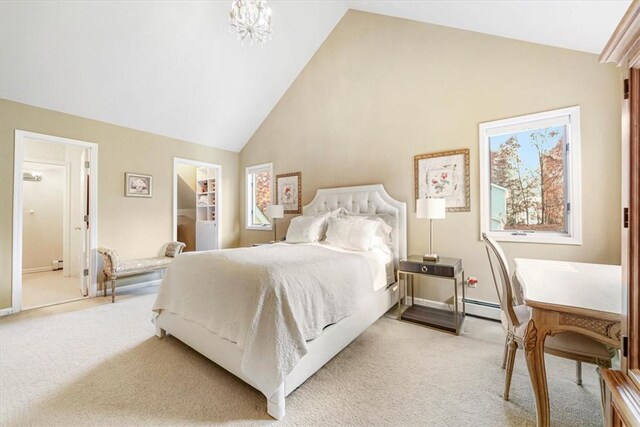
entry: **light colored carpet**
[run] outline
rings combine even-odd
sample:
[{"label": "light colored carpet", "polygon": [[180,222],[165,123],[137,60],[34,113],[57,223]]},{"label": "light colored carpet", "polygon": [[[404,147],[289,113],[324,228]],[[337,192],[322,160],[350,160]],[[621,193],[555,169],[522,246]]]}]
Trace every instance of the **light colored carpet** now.
[{"label": "light colored carpet", "polygon": [[83,298],[80,288],[80,281],[79,277],[64,277],[62,269],[57,271],[52,271],[23,274],[22,279],[22,304],[23,308],[29,308],[58,303]]},{"label": "light colored carpet", "polygon": [[[152,287],[134,292],[122,292],[117,304],[109,304],[107,299],[99,298],[26,312],[0,320],[0,426],[32,425],[263,425],[276,423],[266,414],[266,399],[255,390],[172,337],[157,339],[150,321],[150,309],[156,289]],[[510,403],[501,399],[504,372],[500,367],[503,337],[499,324],[468,317],[463,336],[457,337],[383,317],[310,379],[287,398],[287,416],[277,425],[347,425],[524,426],[535,425],[535,412],[526,367],[520,351],[516,362]],[[553,426],[601,426],[598,382],[593,366],[585,366],[583,387],[574,384],[574,363],[547,356]]]}]

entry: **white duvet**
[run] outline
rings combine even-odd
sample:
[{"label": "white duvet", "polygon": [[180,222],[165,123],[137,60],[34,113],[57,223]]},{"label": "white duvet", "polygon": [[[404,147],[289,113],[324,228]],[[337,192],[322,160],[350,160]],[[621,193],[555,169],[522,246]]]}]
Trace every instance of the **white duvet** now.
[{"label": "white duvet", "polygon": [[210,331],[237,344],[243,351],[241,370],[265,395],[271,396],[307,351],[306,341],[317,338],[326,326],[339,321],[356,312],[385,278],[385,265],[380,256],[369,252],[360,253],[333,249],[322,245],[290,244],[274,244],[257,247],[215,251],[183,253],[172,262],[167,270],[153,307],[156,313],[167,310],[204,327]]}]

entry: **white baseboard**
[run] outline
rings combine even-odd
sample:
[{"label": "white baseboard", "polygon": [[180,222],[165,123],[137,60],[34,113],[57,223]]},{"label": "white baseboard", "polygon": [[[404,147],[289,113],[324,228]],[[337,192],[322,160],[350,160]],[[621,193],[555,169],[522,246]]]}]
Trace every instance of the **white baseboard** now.
[{"label": "white baseboard", "polygon": [[[131,290],[140,288],[148,286],[159,286],[162,280],[163,279],[154,279],[156,280],[144,281],[146,282],[133,283],[128,285],[120,286],[116,286],[116,296],[120,290]],[[107,282],[107,295],[111,295],[111,288],[109,282]],[[103,296],[103,291],[99,289],[97,297]]]},{"label": "white baseboard", "polygon": [[35,273],[42,272],[53,271],[53,269],[51,266],[48,266],[44,267],[39,267],[24,269],[22,271],[23,274]]},{"label": "white baseboard", "polygon": [[[465,308],[467,314],[494,320],[500,320],[500,308],[491,307],[475,303],[472,301],[466,300]],[[416,304],[439,309],[446,310],[453,309],[452,305],[443,302],[430,300],[416,297],[414,301]],[[458,309],[462,311],[462,302],[459,298],[458,305]],[[478,301],[483,303],[485,301]]]},{"label": "white baseboard", "polygon": [[12,309],[10,306],[9,308],[1,309],[0,310],[0,317],[6,316],[12,313]]}]

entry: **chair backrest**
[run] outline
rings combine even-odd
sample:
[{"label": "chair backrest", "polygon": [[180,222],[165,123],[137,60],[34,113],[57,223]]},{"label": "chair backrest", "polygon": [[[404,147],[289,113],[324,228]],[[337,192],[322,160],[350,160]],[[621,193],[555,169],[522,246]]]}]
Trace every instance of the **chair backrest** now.
[{"label": "chair backrest", "polygon": [[[514,300],[509,270],[507,258],[504,252],[497,242],[483,233],[482,237],[486,247],[487,254],[500,304],[502,310],[505,314],[511,326],[519,326],[520,323],[514,310]],[[494,266],[494,258],[497,262],[497,266]],[[496,269],[498,273],[498,278],[496,275]]]}]

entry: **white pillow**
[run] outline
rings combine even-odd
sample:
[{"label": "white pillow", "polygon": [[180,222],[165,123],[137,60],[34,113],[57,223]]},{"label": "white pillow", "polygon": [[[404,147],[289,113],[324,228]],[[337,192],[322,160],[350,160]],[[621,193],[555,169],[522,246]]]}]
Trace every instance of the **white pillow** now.
[{"label": "white pillow", "polygon": [[368,251],[372,248],[376,231],[381,226],[378,222],[360,218],[329,218],[328,227],[326,234],[326,243],[335,246],[346,249],[361,251]]},{"label": "white pillow", "polygon": [[290,223],[286,236],[286,243],[313,243],[318,241],[322,236],[324,225],[326,221],[326,218],[322,216],[303,216],[305,215],[293,218]]},{"label": "white pillow", "polygon": [[391,249],[392,243],[392,238],[391,234],[393,230],[392,225],[395,221],[395,218],[387,214],[356,214],[348,213],[346,218],[360,219],[364,219],[378,222],[379,226],[376,231],[374,241],[374,246],[378,246],[382,248]]},{"label": "white pillow", "polygon": [[[308,214],[308,216],[316,217],[320,217],[326,220],[331,217],[341,217],[347,214],[347,211],[343,208],[338,208],[333,210],[322,213],[312,214]],[[327,221],[325,221],[322,226],[320,233],[319,241],[324,239],[326,234],[327,226]]]}]

